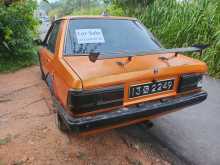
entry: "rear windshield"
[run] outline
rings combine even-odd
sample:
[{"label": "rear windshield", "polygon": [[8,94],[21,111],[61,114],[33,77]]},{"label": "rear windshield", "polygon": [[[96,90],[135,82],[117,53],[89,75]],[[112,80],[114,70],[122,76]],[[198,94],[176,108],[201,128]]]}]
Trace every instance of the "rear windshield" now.
[{"label": "rear windshield", "polygon": [[64,51],[64,55],[72,56],[94,52],[104,53],[107,55],[111,55],[117,52],[123,52],[124,54],[129,53],[134,53],[147,51],[152,50],[156,50],[160,48],[159,44],[155,41],[151,33],[141,24],[137,21],[131,20],[124,20],[102,19],[81,19],[79,20],[70,20],[70,21],[66,35],[65,47]]}]

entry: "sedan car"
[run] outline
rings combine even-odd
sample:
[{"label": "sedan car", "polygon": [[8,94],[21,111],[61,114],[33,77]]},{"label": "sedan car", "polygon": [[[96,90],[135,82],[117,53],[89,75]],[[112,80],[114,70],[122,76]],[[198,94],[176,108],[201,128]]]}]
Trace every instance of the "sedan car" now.
[{"label": "sedan car", "polygon": [[201,53],[205,47],[200,45],[191,46],[193,47],[165,49],[146,27],[139,22],[136,18],[124,17],[102,16],[68,16],[59,19],[53,22],[45,38],[39,51],[40,66],[43,80],[45,80],[58,105],[57,114],[58,126],[63,131],[77,132],[83,134],[88,134],[147,121],[201,102],[207,98],[207,92],[203,90],[201,84],[203,76],[207,71],[207,65],[203,62],[189,57],[182,54],[186,52],[197,52]]}]

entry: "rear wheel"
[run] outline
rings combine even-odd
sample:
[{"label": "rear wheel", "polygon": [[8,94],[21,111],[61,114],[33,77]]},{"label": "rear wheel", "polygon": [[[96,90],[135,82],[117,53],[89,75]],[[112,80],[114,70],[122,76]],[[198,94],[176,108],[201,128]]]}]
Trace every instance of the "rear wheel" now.
[{"label": "rear wheel", "polygon": [[57,112],[57,119],[56,117],[57,123],[57,125],[60,130],[65,133],[67,133],[69,131],[67,126],[66,125],[63,121],[63,120]]},{"label": "rear wheel", "polygon": [[154,125],[152,121],[149,120],[144,122],[145,128],[149,129],[153,127]]},{"label": "rear wheel", "polygon": [[40,68],[41,74],[41,79],[44,80],[46,79],[46,77],[43,71],[41,62],[40,57],[40,55],[38,53],[39,59]]},{"label": "rear wheel", "polygon": [[44,80],[45,80],[45,75],[42,69],[41,65],[40,64],[41,75],[41,79]]},{"label": "rear wheel", "polygon": [[55,96],[53,85],[53,81],[51,76],[49,73],[45,78],[45,80],[48,86],[52,96]]}]

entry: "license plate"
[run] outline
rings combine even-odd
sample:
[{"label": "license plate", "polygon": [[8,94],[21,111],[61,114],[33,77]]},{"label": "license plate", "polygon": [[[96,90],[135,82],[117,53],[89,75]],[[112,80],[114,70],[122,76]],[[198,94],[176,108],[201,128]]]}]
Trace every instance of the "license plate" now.
[{"label": "license plate", "polygon": [[170,80],[165,80],[153,82],[148,83],[144,84],[136,85],[130,87],[129,92],[129,98],[137,97],[146,95],[158,93],[166,91],[172,90],[174,86],[174,79],[168,79]]}]

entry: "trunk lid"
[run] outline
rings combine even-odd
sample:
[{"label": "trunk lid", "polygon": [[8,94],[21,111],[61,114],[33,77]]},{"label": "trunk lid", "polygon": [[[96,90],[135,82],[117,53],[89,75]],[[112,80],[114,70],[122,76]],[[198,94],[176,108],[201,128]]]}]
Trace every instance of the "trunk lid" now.
[{"label": "trunk lid", "polygon": [[[179,75],[186,73],[191,73],[206,72],[207,69],[206,64],[198,60],[187,57],[188,56],[178,55],[177,57],[171,58],[168,60],[162,60],[158,57],[164,56],[168,58],[173,57],[173,53],[169,54],[161,54],[141,56],[137,56],[133,57],[131,61],[123,66],[118,64],[118,62],[125,63],[128,61],[128,58],[107,59],[103,60],[99,60],[94,63],[91,62],[88,57],[82,56],[78,56],[64,57],[64,59],[79,76],[82,81],[83,87],[85,89],[90,89],[106,87],[117,85],[124,85],[124,106],[136,103],[164,97],[176,95],[176,91],[178,87],[179,79]],[[151,82],[155,80],[159,81],[162,80],[166,80],[168,79],[174,79],[174,85],[172,90],[166,91],[151,95],[141,96],[142,97],[129,98],[129,93],[130,87],[135,85],[140,84]]]}]

